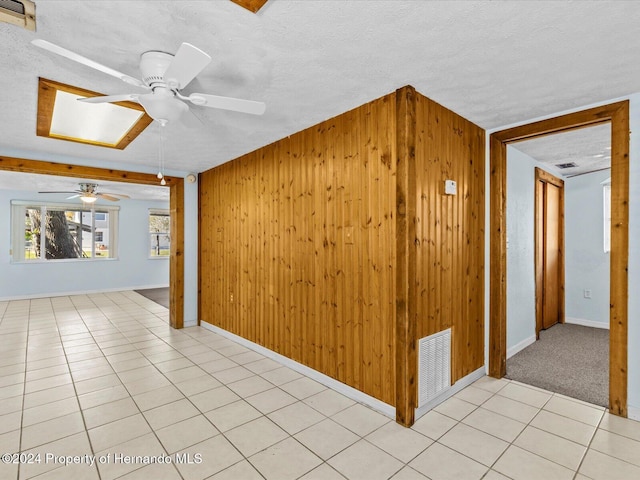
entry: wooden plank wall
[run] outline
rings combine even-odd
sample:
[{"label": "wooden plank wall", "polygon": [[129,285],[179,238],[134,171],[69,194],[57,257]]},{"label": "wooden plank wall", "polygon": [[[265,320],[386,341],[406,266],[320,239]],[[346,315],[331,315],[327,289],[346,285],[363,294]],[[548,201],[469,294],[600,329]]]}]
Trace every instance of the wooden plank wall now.
[{"label": "wooden plank wall", "polygon": [[218,326],[304,364],[391,405],[395,405],[395,222],[396,94],[393,93],[201,174],[200,179],[200,266],[199,316],[201,320]]},{"label": "wooden plank wall", "polygon": [[[417,278],[416,335],[418,339],[452,327],[452,383],[484,365],[484,220],[485,200],[484,191],[485,139],[484,130],[418,93],[416,109],[416,252]],[[457,195],[444,195],[444,184],[446,179],[456,180],[457,184]]]},{"label": "wooden plank wall", "polygon": [[[452,326],[452,381],[458,380],[484,364],[484,130],[407,87],[200,175],[200,268],[199,318],[248,339],[317,370],[402,410],[400,422],[409,426],[413,421],[416,369],[415,352],[396,352],[395,348],[415,349],[415,340]],[[409,198],[407,252],[413,265],[406,271],[408,286],[406,332],[396,332],[398,232],[396,222],[397,199],[398,115],[406,116],[403,130],[414,131],[402,157],[413,163],[399,173],[411,171]],[[457,181],[458,195],[444,195],[444,179]],[[403,358],[412,364],[400,369],[395,360]],[[400,109],[396,103],[399,95],[407,95]],[[396,385],[405,385],[407,392],[396,392]],[[398,371],[406,379],[396,384]],[[402,342],[396,343],[398,334],[404,335]]]}]

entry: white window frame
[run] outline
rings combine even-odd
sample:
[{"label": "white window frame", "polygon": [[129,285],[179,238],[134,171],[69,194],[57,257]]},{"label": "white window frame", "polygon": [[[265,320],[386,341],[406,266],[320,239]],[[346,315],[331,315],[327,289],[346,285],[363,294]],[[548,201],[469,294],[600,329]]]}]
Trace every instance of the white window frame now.
[{"label": "white window frame", "polygon": [[[33,201],[11,200],[11,247],[10,251],[11,263],[36,264],[51,262],[78,262],[109,261],[118,260],[118,251],[117,247],[118,239],[119,213],[120,207],[114,206],[94,205],[88,208],[81,204],[73,203],[64,203]],[[105,212],[109,214],[109,257],[96,257],[95,252],[95,239],[92,239],[91,246],[92,253],[91,257],[59,259],[49,259],[40,257],[35,259],[25,259],[24,220],[27,208],[40,209],[42,218],[46,217],[47,209],[58,210],[69,210],[85,212]],[[40,244],[45,245],[46,230],[42,229],[41,234]],[[95,215],[91,215],[92,221],[92,230],[94,230],[95,222]]]},{"label": "white window frame", "polygon": [[[159,215],[166,216],[170,218],[170,209],[160,209],[150,208],[148,212],[147,221],[147,227],[148,249],[148,258],[153,260],[164,259],[169,259],[171,255],[151,255],[152,248],[151,241],[151,234],[155,232],[151,232],[149,220],[152,215]],[[171,244],[171,231],[168,232],[170,238],[169,245]]]}]

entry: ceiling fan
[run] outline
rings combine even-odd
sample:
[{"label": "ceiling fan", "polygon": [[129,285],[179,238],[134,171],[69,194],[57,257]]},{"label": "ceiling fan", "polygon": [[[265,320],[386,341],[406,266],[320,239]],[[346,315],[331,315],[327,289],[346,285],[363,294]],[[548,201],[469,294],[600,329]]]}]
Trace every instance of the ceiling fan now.
[{"label": "ceiling fan", "polygon": [[140,56],[140,70],[142,74],[142,80],[133,77],[96,62],[50,42],[40,39],[33,39],[31,44],[117,78],[130,85],[145,89],[149,93],[134,93],[83,98],[79,100],[89,103],[104,103],[124,101],[133,101],[141,104],[149,116],[163,125],[176,120],[189,110],[187,102],[194,105],[228,110],[258,115],[264,114],[265,104],[261,102],[200,93],[195,93],[185,96],[180,92],[211,62],[211,56],[189,43],[182,43],[175,55],[160,51],[147,51]]},{"label": "ceiling fan", "polygon": [[130,198],[128,195],[112,193],[103,193],[96,191],[99,185],[94,183],[79,183],[79,189],[71,191],[42,191],[37,193],[62,193],[67,194],[69,193],[74,194],[66,198],[68,199],[79,198],[86,203],[94,203],[99,198],[111,201],[118,201],[122,198]]}]

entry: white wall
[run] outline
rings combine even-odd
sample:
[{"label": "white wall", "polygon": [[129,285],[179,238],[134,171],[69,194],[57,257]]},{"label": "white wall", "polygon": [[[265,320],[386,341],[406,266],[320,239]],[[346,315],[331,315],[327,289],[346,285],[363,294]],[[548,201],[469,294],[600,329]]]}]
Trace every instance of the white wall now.
[{"label": "white wall", "polygon": [[507,297],[507,340],[508,358],[535,341],[535,318],[534,221],[534,194],[536,161],[527,155],[508,145],[507,150]]},{"label": "white wall", "polygon": [[11,245],[11,200],[46,201],[60,202],[60,195],[54,196],[22,191],[0,190],[0,299],[40,297],[74,293],[166,286],[169,284],[169,263],[168,258],[149,259],[148,208],[168,209],[168,202],[125,200],[118,202],[120,209],[118,215],[118,259],[35,262],[12,262],[10,253]]},{"label": "white wall", "polygon": [[[610,169],[565,179],[565,314],[567,322],[609,328],[610,254],[604,253],[603,244],[603,181],[610,177]],[[591,298],[585,298],[584,290],[591,290]]]}]

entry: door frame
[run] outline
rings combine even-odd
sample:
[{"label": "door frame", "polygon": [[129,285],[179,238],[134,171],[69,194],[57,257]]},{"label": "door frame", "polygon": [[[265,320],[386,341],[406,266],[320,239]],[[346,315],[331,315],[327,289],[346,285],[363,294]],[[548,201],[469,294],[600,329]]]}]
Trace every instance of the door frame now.
[{"label": "door frame", "polygon": [[[172,233],[170,251],[170,304],[170,326],[177,329],[183,328],[184,321],[184,182],[182,177],[165,177],[166,185],[170,190],[170,227]],[[70,177],[151,185],[160,185],[156,175],[143,173],[44,161],[0,156],[0,170]]]},{"label": "door frame", "polygon": [[540,198],[543,195],[541,191],[541,184],[546,182],[560,188],[559,199],[559,247],[559,277],[558,286],[559,316],[558,323],[565,323],[565,310],[564,306],[565,296],[565,255],[564,242],[565,236],[564,213],[564,181],[537,167],[535,167],[535,215],[534,235],[535,249],[535,322],[536,340],[539,340],[539,332],[543,329],[544,271],[544,244],[543,237],[545,228],[541,228],[545,221],[544,211],[541,211]]},{"label": "door frame", "polygon": [[612,201],[610,271],[610,305],[609,412],[623,417],[627,417],[628,307],[628,296],[629,202],[629,101],[622,101],[495,132],[490,137],[490,291],[489,330],[489,375],[501,379],[506,373],[506,355],[507,351],[506,332],[506,212],[507,198],[506,194],[507,144],[543,136],[607,123],[611,124],[611,193]]}]

